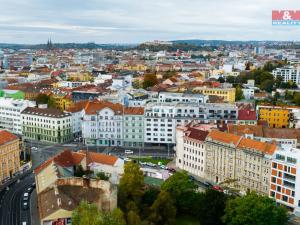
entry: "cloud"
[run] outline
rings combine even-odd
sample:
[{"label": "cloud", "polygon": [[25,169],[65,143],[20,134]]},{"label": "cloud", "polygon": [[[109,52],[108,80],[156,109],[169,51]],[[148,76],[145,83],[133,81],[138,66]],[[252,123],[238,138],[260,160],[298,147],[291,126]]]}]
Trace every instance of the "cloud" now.
[{"label": "cloud", "polygon": [[43,43],[50,37],[56,42],[83,42],[94,41],[98,43],[136,43],[154,39],[167,40],[195,38],[196,39],[256,40],[299,40],[300,27],[276,27],[271,25],[271,9],[300,9],[297,1],[291,0],[282,1],[278,0],[247,0],[243,1],[237,0],[183,0],[166,0],[162,1],[154,0],[36,0],[21,1],[17,0],[0,0],[1,9],[0,20],[0,42],[13,43]]}]

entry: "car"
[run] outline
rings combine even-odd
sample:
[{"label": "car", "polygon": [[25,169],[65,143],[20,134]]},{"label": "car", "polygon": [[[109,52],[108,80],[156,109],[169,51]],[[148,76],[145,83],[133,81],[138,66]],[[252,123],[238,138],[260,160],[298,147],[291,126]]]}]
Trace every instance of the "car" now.
[{"label": "car", "polygon": [[195,178],[194,177],[190,175],[189,178],[190,181],[195,181]]},{"label": "car", "polygon": [[33,188],[32,187],[28,187],[27,190],[30,194],[33,190]]},{"label": "car", "polygon": [[31,147],[32,152],[33,151],[38,150],[38,148],[36,147]]},{"label": "car", "polygon": [[29,195],[29,193],[25,192],[23,195],[23,197],[28,197]]},{"label": "car", "polygon": [[204,181],[203,184],[208,187],[213,187],[213,184],[209,183],[211,182]]},{"label": "car", "polygon": [[125,152],[123,153],[127,154],[131,154],[135,153],[131,150],[125,150]]},{"label": "car", "polygon": [[34,181],[31,186],[33,188],[37,187],[36,186],[36,183]]},{"label": "car", "polygon": [[23,202],[22,207],[23,210],[27,210],[29,207],[29,205],[27,201],[25,202]]},{"label": "car", "polygon": [[177,171],[173,168],[168,168],[169,172],[171,172],[175,173]]},{"label": "car", "polygon": [[27,222],[24,221],[20,224],[23,225],[27,225]]},{"label": "car", "polygon": [[211,188],[214,190],[221,192],[223,192],[223,190],[220,186],[216,185],[215,185]]},{"label": "car", "polygon": [[28,196],[24,196],[23,199],[24,203],[25,202],[29,200],[29,197]]}]

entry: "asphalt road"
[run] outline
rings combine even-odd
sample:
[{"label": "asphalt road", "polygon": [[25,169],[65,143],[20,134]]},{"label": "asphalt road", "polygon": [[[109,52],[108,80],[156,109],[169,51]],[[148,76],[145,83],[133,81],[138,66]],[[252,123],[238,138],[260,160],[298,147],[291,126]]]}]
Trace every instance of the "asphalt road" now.
[{"label": "asphalt road", "polygon": [[8,190],[4,190],[1,194],[0,197],[1,201],[0,210],[0,221],[1,225],[22,225],[22,222],[27,222],[27,224],[30,224],[30,213],[29,209],[27,210],[23,210],[22,207],[22,203],[23,193],[27,191],[27,188],[31,186],[34,181],[34,175],[31,173],[22,179],[18,182],[13,183],[9,188]]}]

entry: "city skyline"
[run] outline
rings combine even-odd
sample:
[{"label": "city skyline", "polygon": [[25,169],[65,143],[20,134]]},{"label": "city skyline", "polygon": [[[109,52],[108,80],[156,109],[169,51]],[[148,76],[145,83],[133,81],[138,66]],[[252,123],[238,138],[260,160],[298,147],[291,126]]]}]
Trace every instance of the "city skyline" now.
[{"label": "city skyline", "polygon": [[83,2],[78,0],[52,1],[46,1],[30,0],[25,2],[0,0],[2,11],[0,18],[0,28],[1,32],[0,43],[13,43],[36,44],[43,43],[50,37],[56,43],[76,42],[81,43],[87,42],[104,43],[139,43],[151,40],[178,40],[182,39],[225,40],[239,40],[243,41],[252,40],[299,41],[300,28],[296,26],[272,26],[271,15],[272,10],[298,9],[297,3],[290,0],[283,4],[278,0],[274,1],[266,0],[261,2],[257,0],[246,3],[234,0],[209,2],[201,1],[189,1],[167,0],[163,2],[127,0],[123,1],[117,0],[110,1],[104,0],[99,1],[91,0]]}]

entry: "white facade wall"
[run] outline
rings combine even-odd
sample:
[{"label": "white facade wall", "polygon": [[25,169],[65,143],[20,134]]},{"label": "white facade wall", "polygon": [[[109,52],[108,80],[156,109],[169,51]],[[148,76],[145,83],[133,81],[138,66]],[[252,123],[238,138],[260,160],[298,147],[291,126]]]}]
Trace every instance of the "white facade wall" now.
[{"label": "white facade wall", "polygon": [[34,101],[24,100],[15,100],[11,98],[7,98],[1,97],[0,100],[0,127],[1,129],[5,129],[15,134],[22,134],[22,129],[21,112],[28,107],[35,107],[36,103]]},{"label": "white facade wall", "polygon": [[272,71],[272,73],[275,78],[279,76],[282,77],[284,82],[292,81],[296,83],[296,84],[300,84],[300,67],[295,67],[289,66],[291,67],[276,68],[276,69]]}]

